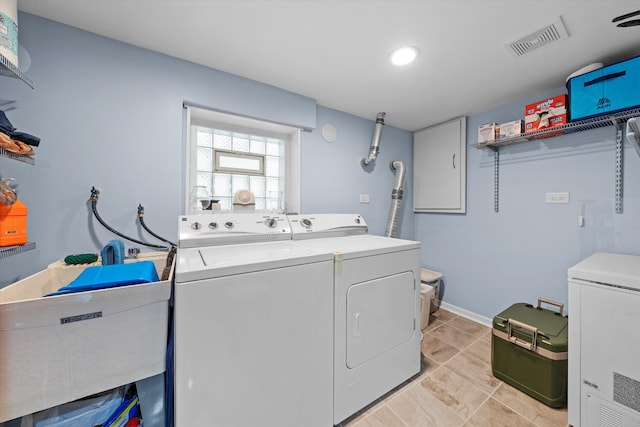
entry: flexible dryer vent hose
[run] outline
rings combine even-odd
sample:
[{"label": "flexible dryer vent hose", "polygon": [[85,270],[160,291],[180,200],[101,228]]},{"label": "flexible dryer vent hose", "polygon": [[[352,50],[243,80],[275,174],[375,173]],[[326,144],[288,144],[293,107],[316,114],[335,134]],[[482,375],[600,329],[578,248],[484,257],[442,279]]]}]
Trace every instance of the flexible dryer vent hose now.
[{"label": "flexible dryer vent hose", "polygon": [[404,161],[397,160],[390,163],[390,167],[395,173],[395,180],[391,198],[392,198],[391,203],[385,236],[388,237],[395,237],[400,216],[403,194],[403,189],[406,177],[406,166]]},{"label": "flexible dryer vent hose", "polygon": [[367,157],[361,160],[363,166],[368,165],[375,160],[378,154],[382,130],[384,124],[384,120],[386,113],[380,111],[377,115],[373,134],[372,138],[370,150]]}]

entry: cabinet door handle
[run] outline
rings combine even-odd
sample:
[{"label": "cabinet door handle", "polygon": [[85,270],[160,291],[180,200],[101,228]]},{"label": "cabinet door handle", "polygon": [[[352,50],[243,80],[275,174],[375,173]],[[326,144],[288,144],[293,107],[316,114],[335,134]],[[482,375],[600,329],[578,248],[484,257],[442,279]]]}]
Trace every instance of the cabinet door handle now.
[{"label": "cabinet door handle", "polygon": [[455,162],[455,158],[456,154],[454,153],[452,157],[453,170],[454,169],[456,168]]}]

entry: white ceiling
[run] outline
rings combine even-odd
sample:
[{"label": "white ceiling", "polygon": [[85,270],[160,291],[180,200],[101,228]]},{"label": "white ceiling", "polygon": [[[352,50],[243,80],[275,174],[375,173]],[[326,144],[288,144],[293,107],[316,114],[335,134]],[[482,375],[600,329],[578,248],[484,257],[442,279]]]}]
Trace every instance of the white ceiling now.
[{"label": "white ceiling", "polygon": [[[110,38],[262,82],[313,98],[321,105],[373,120],[378,112],[387,112],[385,123],[412,131],[456,117],[477,113],[563,86],[568,75],[585,65],[595,62],[609,63],[640,54],[640,26],[619,29],[612,21],[613,17],[640,9],[638,0],[387,0],[18,0],[19,10],[40,16]],[[564,22],[570,37],[544,46],[516,59],[503,46],[544,27],[559,17]],[[388,61],[391,50],[404,45],[414,45],[422,51],[416,62],[404,68],[393,67]]]}]

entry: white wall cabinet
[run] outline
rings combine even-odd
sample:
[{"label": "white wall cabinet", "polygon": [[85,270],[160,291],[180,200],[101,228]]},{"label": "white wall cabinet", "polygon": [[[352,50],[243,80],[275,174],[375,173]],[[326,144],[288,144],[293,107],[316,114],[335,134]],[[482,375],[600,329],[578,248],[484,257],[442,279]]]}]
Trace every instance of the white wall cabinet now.
[{"label": "white wall cabinet", "polygon": [[466,116],[414,132],[414,165],[413,194],[414,212],[466,213]]}]

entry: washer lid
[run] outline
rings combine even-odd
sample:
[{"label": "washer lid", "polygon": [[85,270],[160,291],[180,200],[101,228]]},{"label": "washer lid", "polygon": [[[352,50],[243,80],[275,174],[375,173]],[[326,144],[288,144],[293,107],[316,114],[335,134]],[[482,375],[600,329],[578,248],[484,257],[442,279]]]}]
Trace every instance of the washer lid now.
[{"label": "washer lid", "polygon": [[568,274],[569,279],[579,279],[587,281],[626,287],[628,288],[640,290],[640,256],[609,253],[597,252],[569,269]]},{"label": "washer lid", "polygon": [[271,269],[288,267],[303,264],[333,260],[333,253],[316,251],[312,249],[300,246],[291,241],[278,241],[247,244],[241,244],[196,248],[178,249],[177,262],[175,272],[176,283],[255,272]]}]

